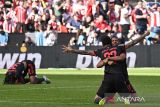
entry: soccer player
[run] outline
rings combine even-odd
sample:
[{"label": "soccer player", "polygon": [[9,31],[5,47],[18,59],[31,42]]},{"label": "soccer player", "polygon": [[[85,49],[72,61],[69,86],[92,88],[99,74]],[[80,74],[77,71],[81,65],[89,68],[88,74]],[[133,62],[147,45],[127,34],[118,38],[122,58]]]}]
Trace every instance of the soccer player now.
[{"label": "soccer player", "polygon": [[[117,58],[113,59],[114,63],[113,61],[114,64],[111,65],[107,64],[109,62],[106,60],[102,60],[102,64],[103,62],[105,66],[104,75],[104,80],[103,80],[101,85],[99,89],[98,90],[97,95],[99,96],[96,96],[95,101],[96,104],[100,104],[104,97],[105,99],[104,103],[109,103],[110,100],[114,94],[114,93],[118,92],[122,97],[126,97],[129,96],[129,89],[128,91],[127,87],[125,83],[125,80],[123,75],[122,62],[123,61],[125,60],[126,56],[125,48],[121,46],[116,46],[106,45],[107,43],[107,39],[102,38],[102,40],[103,48],[99,49],[95,51],[95,55],[101,58],[102,59],[109,58],[113,56]],[[127,94],[122,94],[122,93],[126,93]]]},{"label": "soccer player", "polygon": [[[70,53],[74,53],[86,55],[96,56],[95,52],[96,53],[95,51],[91,51],[77,50],[70,48],[72,47],[63,46],[64,53],[65,52]],[[147,33],[137,39],[132,41],[132,42],[125,46],[125,48],[128,48],[137,43],[141,40],[146,36],[149,35]],[[95,98],[95,103],[98,103],[100,100],[101,99],[104,97],[104,92],[100,92],[98,90],[96,97]],[[103,39],[102,43],[105,42],[105,39]],[[104,86],[106,85],[103,86],[103,81],[101,87],[106,87]],[[98,89],[101,90],[103,90],[103,88]],[[100,95],[99,93],[100,93],[102,94]]]},{"label": "soccer player", "polygon": [[[122,74],[121,67],[122,67],[120,63],[119,62],[114,66],[112,67],[105,65],[105,71],[104,78],[100,87],[99,88],[95,97],[95,101],[93,101],[97,104],[101,104],[99,103],[104,102],[103,99],[105,97],[107,97],[107,102],[109,98],[109,97],[114,95],[112,94],[118,92],[119,94],[124,93],[129,93],[128,89],[127,88],[125,83],[123,82],[125,81],[123,76]],[[111,43],[111,39],[107,36],[102,36],[102,40],[103,48],[99,49],[95,51],[87,51],[75,50],[69,47],[65,47],[64,45],[64,52],[70,52],[79,53],[87,55],[97,56],[101,58],[102,59],[106,58],[111,53],[108,51],[113,50],[114,50],[113,53],[118,51],[118,55],[122,57],[122,60],[126,59],[125,58],[125,54],[123,52],[123,48],[119,47],[117,48],[119,49],[113,48],[112,49]],[[125,97],[127,96],[123,95],[121,96],[125,96]],[[106,95],[104,94],[107,93]]]},{"label": "soccer player", "polygon": [[[119,46],[125,47],[125,49],[127,49],[132,46],[136,44],[143,39],[148,35],[149,35],[149,31],[147,31],[147,33],[146,31],[144,35],[143,35],[139,38],[138,38],[135,40],[125,45],[123,44],[119,44],[119,41],[117,37],[115,36],[114,35],[111,39],[113,48],[114,47]],[[128,77],[128,73],[127,68],[126,59],[122,61],[123,75],[124,75],[126,84],[128,89],[131,94],[131,97],[136,97],[137,96],[136,93],[135,89],[133,87],[130,82]],[[110,57],[106,59],[102,61],[102,59],[97,65],[98,68],[101,67],[106,63],[110,65],[114,65],[114,61],[117,60],[118,60],[121,58],[119,57],[120,58],[114,57]],[[137,101],[131,101],[132,103]],[[108,61],[111,60],[113,61]]]},{"label": "soccer player", "polygon": [[[127,71],[127,64],[126,64],[126,59],[123,61],[123,66],[122,67],[123,67],[123,73],[124,75],[127,87],[130,93],[133,93],[131,95],[134,97],[134,96],[138,96],[136,95],[136,92],[129,80],[129,82],[128,71]],[[119,41],[118,38],[115,36],[111,38],[111,41],[112,41],[112,46],[118,46],[119,45]],[[125,47],[127,47],[128,45],[120,44],[122,46],[124,45]],[[113,64],[113,63],[110,63],[110,64]],[[127,48],[126,48],[127,49]],[[113,61],[112,62],[113,62]]]},{"label": "soccer player", "polygon": [[[45,76],[42,77],[44,78],[38,78],[36,75],[36,71],[34,62],[30,60],[24,60],[24,61],[13,64],[8,70],[5,75],[4,84],[25,84],[29,82],[31,83],[29,84],[42,84],[40,83],[44,82],[48,84],[50,83],[49,79]],[[29,78],[25,78],[27,75],[28,73]]]}]

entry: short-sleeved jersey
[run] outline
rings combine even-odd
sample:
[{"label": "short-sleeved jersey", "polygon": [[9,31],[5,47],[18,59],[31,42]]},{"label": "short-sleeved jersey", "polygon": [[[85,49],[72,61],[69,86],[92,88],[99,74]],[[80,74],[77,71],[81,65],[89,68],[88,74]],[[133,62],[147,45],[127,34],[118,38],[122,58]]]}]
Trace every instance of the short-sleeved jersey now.
[{"label": "short-sleeved jersey", "polygon": [[[123,45],[119,45],[117,46],[109,46],[99,49],[95,51],[95,55],[101,58],[102,60],[106,58],[112,57],[119,56],[123,53],[126,54],[126,51],[124,46]],[[124,70],[123,65],[123,61],[114,61],[114,64],[110,65],[106,64],[105,67],[105,72],[110,73],[115,73],[113,74],[118,73],[123,73],[123,68]]]},{"label": "short-sleeved jersey", "polygon": [[[23,78],[28,74],[30,76],[35,76],[36,74],[35,69],[35,65],[32,61],[28,60],[24,60],[24,61],[16,63],[9,68],[7,72],[14,72],[15,73],[17,78],[23,77]],[[25,66],[23,62],[26,62],[26,68]]]},{"label": "short-sleeved jersey", "polygon": [[29,60],[25,60],[21,62],[26,62],[26,66],[27,66],[25,71],[24,72],[23,76],[26,76],[28,74],[30,76],[35,76],[36,74],[35,65],[33,61]]},{"label": "short-sleeved jersey", "polygon": [[7,72],[11,72],[15,73],[15,74],[17,78],[22,77],[24,72],[23,71],[25,70],[25,66],[24,65],[22,62],[17,62],[19,63],[16,63],[9,68]]}]

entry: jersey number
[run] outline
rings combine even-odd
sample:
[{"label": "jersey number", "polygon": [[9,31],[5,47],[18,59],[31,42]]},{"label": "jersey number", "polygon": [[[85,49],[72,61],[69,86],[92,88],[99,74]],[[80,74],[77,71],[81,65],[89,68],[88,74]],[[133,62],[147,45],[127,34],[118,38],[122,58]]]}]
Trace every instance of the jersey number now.
[{"label": "jersey number", "polygon": [[[112,50],[114,51],[108,52],[108,50],[105,54],[104,52],[104,58],[115,57],[117,56],[117,54],[116,50]],[[114,61],[114,65],[116,62],[117,61]]]}]

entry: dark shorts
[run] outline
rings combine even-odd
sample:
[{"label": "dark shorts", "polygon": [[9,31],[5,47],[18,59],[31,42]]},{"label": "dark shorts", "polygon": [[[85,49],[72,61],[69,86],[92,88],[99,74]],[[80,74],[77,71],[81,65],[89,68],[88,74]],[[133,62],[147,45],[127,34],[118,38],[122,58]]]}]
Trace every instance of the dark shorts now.
[{"label": "dark shorts", "polygon": [[101,85],[98,90],[97,93],[97,95],[103,98],[105,97],[114,96],[114,95],[117,91],[121,96],[124,96],[123,93],[126,93],[125,96],[128,96],[129,92],[128,88],[127,88],[123,74],[105,74],[104,80],[102,81]]}]

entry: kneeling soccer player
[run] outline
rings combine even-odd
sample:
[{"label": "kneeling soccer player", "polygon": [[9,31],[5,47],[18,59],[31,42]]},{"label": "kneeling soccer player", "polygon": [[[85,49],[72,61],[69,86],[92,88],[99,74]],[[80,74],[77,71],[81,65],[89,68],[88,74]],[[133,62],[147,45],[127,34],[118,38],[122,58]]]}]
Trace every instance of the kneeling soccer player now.
[{"label": "kneeling soccer player", "polygon": [[[50,83],[49,79],[45,76],[42,77],[44,78],[40,78],[36,77],[36,73],[35,66],[34,62],[30,60],[26,60],[19,62],[12,65],[7,71],[5,75],[4,84],[25,84],[29,82],[31,83],[29,84],[40,84],[44,82],[48,84]],[[28,73],[29,78],[25,78],[27,75]]]}]

